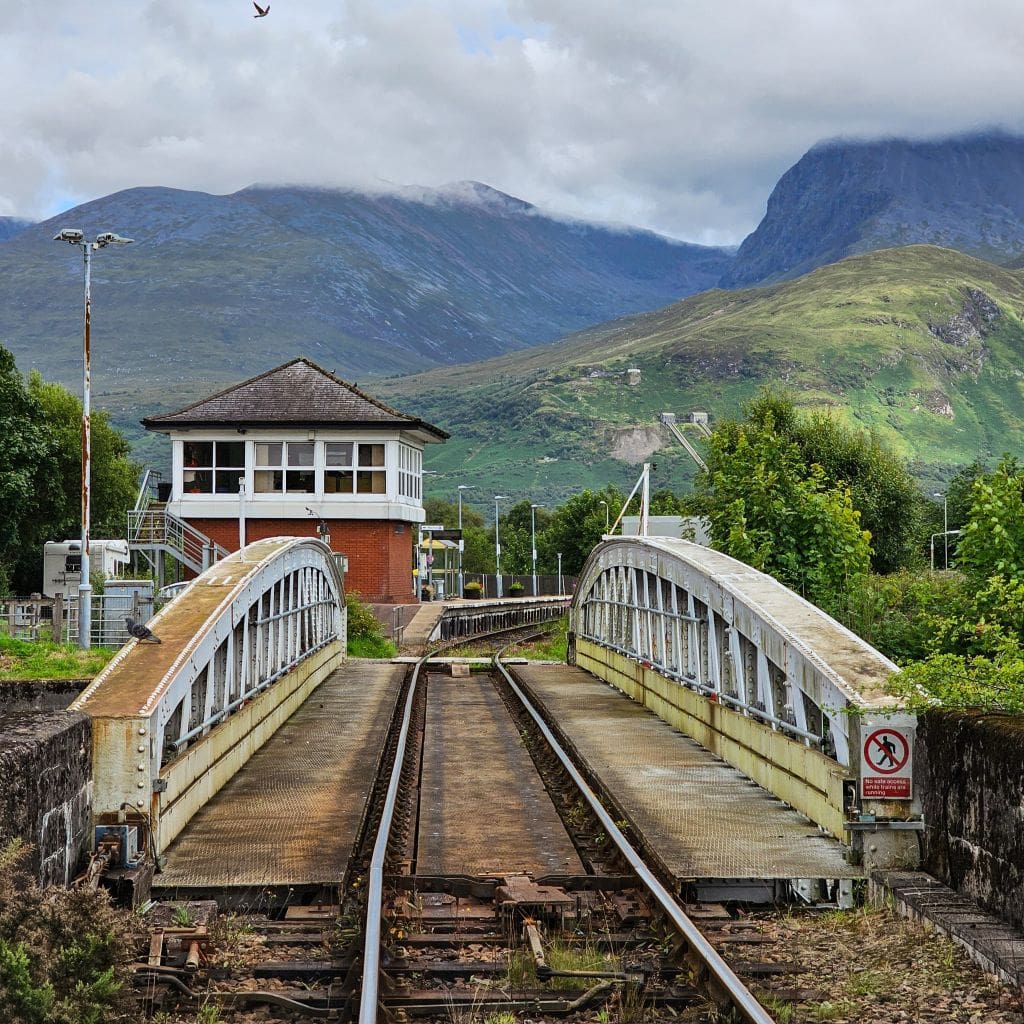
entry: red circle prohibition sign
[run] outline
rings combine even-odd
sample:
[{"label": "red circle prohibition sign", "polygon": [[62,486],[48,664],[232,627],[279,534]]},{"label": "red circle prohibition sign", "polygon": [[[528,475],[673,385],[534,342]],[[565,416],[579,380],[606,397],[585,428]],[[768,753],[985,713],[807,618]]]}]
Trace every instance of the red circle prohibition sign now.
[{"label": "red circle prohibition sign", "polygon": [[900,771],[908,762],[910,751],[908,742],[902,734],[889,729],[878,729],[868,736],[864,745],[864,754],[873,771],[883,775],[888,775]]}]

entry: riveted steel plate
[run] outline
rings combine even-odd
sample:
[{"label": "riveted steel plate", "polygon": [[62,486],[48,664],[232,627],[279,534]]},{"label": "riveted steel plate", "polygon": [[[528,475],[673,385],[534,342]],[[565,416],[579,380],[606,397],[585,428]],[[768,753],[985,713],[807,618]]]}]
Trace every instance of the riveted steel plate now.
[{"label": "riveted steel plate", "polygon": [[191,821],[169,849],[165,869],[154,879],[154,888],[249,887],[340,883],[361,824],[383,743],[405,671],[405,666],[351,660],[330,676]]},{"label": "riveted steel plate", "polygon": [[431,673],[427,685],[427,705],[416,872],[427,875],[465,874],[475,876],[525,872],[533,875],[582,873],[582,867],[512,719],[488,677],[455,678]]},{"label": "riveted steel plate", "polygon": [[769,879],[862,877],[863,871],[845,861],[840,844],[819,832],[813,823],[624,694],[578,668],[566,666],[515,667],[515,675],[524,681],[622,811],[630,818],[656,856],[677,879]]}]

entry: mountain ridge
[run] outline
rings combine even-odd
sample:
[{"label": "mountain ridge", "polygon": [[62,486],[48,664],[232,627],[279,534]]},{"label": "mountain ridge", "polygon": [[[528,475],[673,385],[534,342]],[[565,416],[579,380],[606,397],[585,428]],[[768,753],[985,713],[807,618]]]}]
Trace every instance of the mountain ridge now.
[{"label": "mountain ridge", "polygon": [[[830,411],[852,427],[872,431],[911,463],[923,485],[936,489],[956,466],[1024,445],[1024,275],[950,249],[913,245],[861,254],[818,268],[801,278],[743,290],[713,289],[658,310],[621,319],[544,347],[372,384],[382,397],[449,429],[454,438],[430,454],[430,466],[458,483],[463,477],[511,493],[516,486],[540,500],[557,500],[583,486],[633,482],[636,461],[654,457],[659,465],[656,485],[683,490],[695,469],[658,421],[660,413],[703,409],[716,418],[734,415],[764,384],[792,389],[802,407]],[[641,385],[629,387],[625,370],[640,368]],[[631,452],[631,458],[613,458],[615,449]]]},{"label": "mountain ridge", "polygon": [[818,266],[861,252],[912,244],[935,244],[991,260],[1010,259],[1024,252],[1024,137],[994,130],[920,141],[897,138],[877,140],[827,140],[815,145],[782,175],[769,197],[764,218],[740,246],[735,261],[719,282],[725,287],[742,287],[796,277]]}]

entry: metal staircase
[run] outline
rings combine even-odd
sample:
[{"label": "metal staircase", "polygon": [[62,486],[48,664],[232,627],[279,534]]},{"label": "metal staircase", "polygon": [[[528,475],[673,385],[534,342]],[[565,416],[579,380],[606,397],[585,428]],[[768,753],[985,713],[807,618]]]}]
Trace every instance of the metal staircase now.
[{"label": "metal staircase", "polygon": [[135,507],[128,514],[128,537],[130,550],[139,553],[149,564],[162,588],[164,581],[164,555],[170,555],[178,564],[197,574],[228,555],[229,551],[185,521],[166,511],[165,503],[157,500],[153,492],[162,475],[154,470],[145,470]]}]

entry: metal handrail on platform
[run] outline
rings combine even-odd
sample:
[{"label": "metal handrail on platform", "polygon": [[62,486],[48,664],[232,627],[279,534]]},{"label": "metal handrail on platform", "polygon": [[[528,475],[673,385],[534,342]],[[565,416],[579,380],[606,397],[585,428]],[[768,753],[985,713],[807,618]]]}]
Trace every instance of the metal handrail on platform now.
[{"label": "metal handrail on platform", "polygon": [[208,561],[220,561],[229,554],[227,550],[185,521],[163,509],[148,508],[129,511],[129,543],[131,547],[148,546],[164,546],[180,554],[184,563],[197,572],[207,566]]}]

